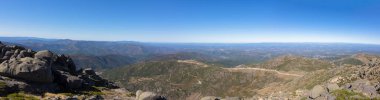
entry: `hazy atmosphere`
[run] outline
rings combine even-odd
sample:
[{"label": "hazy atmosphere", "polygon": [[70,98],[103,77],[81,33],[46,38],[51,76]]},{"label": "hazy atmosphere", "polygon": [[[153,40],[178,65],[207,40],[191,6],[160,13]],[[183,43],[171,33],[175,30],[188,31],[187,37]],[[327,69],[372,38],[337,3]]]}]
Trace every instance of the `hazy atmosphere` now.
[{"label": "hazy atmosphere", "polygon": [[367,43],[376,44],[380,43],[379,35],[380,19],[380,1],[376,0],[295,0],[183,0],[112,0],[105,2],[101,0],[66,0],[62,1],[56,0],[2,0],[0,3],[0,35],[5,36],[55,38],[64,39],[87,40],[124,41],[159,42],[190,42],[235,43],[270,42],[335,42],[358,43]]}]

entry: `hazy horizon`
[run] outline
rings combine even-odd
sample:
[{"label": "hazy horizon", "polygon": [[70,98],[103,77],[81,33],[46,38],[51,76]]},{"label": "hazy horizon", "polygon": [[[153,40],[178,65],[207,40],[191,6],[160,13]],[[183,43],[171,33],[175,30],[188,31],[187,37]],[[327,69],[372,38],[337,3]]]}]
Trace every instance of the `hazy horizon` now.
[{"label": "hazy horizon", "polygon": [[372,45],[380,45],[380,43],[363,43],[345,42],[152,42],[140,41],[122,40],[113,40],[115,41],[109,40],[87,40],[77,39],[59,38],[53,38],[35,37],[27,37],[19,36],[21,37],[15,36],[0,36],[0,38],[18,38],[21,40],[34,39],[41,40],[39,39],[46,40],[64,40],[81,41],[86,41],[103,42],[132,42],[149,43],[156,43],[161,44],[159,43],[168,44],[288,44],[286,43],[293,44],[355,44]]},{"label": "hazy horizon", "polygon": [[278,43],[346,43],[379,44],[380,12],[376,9],[380,9],[380,1],[370,0],[359,1],[353,0],[337,0],[331,1],[327,0],[315,1],[287,0],[252,1],[240,0],[229,1],[211,0],[197,0],[185,1],[163,0],[120,1],[82,0],[53,1],[37,0],[32,1],[24,0],[6,0],[0,2],[0,36],[13,37],[33,37],[63,39],[100,41],[129,41],[150,42],[173,43],[269,43],[273,42]]}]

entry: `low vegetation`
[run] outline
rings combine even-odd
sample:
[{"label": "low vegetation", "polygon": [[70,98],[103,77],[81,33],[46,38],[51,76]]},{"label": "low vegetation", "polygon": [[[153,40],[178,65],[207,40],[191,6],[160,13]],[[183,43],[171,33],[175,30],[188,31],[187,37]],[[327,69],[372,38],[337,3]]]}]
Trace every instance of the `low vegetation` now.
[{"label": "low vegetation", "polygon": [[6,95],[7,91],[6,90],[7,84],[5,82],[1,82],[0,80],[0,96],[2,96]]},{"label": "low vegetation", "polygon": [[251,96],[256,94],[255,90],[261,88],[270,83],[275,82],[280,82],[289,80],[277,76],[277,74],[272,72],[263,71],[241,72],[237,71],[231,72],[222,68],[215,66],[209,65],[208,64],[206,68],[204,65],[189,63],[180,63],[176,61],[162,61],[158,62],[146,62],[127,67],[121,68],[117,68],[106,72],[102,75],[110,79],[121,82],[128,90],[136,91],[140,89],[145,90],[153,91],[159,93],[164,94],[170,99],[185,99],[185,97],[194,94],[199,93],[205,96],[209,95],[228,96],[235,96],[246,97]]},{"label": "low vegetation", "polygon": [[1,100],[39,100],[37,97],[22,93],[14,93],[10,94],[5,97],[1,98]]},{"label": "low vegetation", "polygon": [[332,68],[333,66],[332,64],[327,61],[316,59],[307,58],[298,56],[288,55],[286,56],[281,56],[271,60],[265,62],[261,64],[253,65],[248,65],[251,67],[256,67],[270,69],[276,69],[274,70],[289,72],[289,71],[298,72],[310,72],[318,70]]},{"label": "low vegetation", "polygon": [[356,99],[365,100],[371,100],[371,99],[360,93],[358,93],[351,91],[342,89],[340,90],[336,90],[331,93],[335,96],[336,96],[336,99],[339,100],[358,100]]},{"label": "low vegetation", "polygon": [[340,60],[333,62],[337,65],[341,65],[345,64],[356,65],[361,65],[364,63],[359,60],[354,58],[344,58]]}]

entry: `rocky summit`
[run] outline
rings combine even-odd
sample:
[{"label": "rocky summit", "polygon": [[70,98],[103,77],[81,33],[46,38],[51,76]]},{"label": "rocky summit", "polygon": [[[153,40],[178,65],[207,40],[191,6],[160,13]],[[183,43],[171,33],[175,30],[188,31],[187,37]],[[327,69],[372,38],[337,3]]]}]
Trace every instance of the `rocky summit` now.
[{"label": "rocky summit", "polygon": [[[69,56],[57,54],[47,50],[35,51],[20,46],[10,45],[6,45],[0,42],[0,83],[0,98],[13,100],[14,99],[46,99],[59,100],[64,99],[73,100],[82,99],[91,100],[114,99],[125,100],[134,99],[133,94],[124,89],[120,88],[113,83],[97,75],[95,71],[89,68],[85,69],[77,69],[74,62]],[[139,100],[150,100],[148,98],[155,98],[159,100],[165,100],[165,98],[150,92],[141,92],[141,96],[135,97]],[[130,94],[132,95],[125,95]]]},{"label": "rocky summit", "polygon": [[113,83],[106,81],[108,80],[103,79],[96,75],[94,71],[90,69],[83,69],[77,70],[77,69],[73,61],[70,57],[63,55],[58,55],[51,52],[47,50],[39,51],[33,51],[20,46],[11,46],[0,44],[1,53],[0,56],[1,60],[0,69],[0,75],[7,77],[32,83],[47,84],[56,84],[58,88],[58,86],[62,86],[62,90],[65,89],[77,89],[94,86],[116,87]]}]

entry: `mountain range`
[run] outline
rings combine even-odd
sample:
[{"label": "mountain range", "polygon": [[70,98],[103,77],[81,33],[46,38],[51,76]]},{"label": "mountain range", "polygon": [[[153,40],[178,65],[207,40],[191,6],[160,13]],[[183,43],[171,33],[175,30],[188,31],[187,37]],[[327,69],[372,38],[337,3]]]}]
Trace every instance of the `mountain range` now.
[{"label": "mountain range", "polygon": [[[45,50],[57,54],[64,54],[63,59],[71,58],[70,63],[77,65],[66,72],[62,72],[58,71],[54,73],[67,73],[72,72],[67,76],[87,75],[85,69],[91,68],[96,70],[89,73],[99,73],[98,79],[100,76],[116,83],[112,85],[118,86],[125,90],[116,93],[125,93],[129,95],[125,98],[139,97],[143,91],[151,91],[158,98],[162,96],[170,100],[214,100],[218,99],[237,100],[276,99],[348,99],[373,99],[380,98],[379,89],[380,69],[380,45],[366,44],[332,43],[247,43],[243,44],[223,43],[152,43],[128,41],[89,41],[62,39],[51,39],[20,37],[0,37],[0,41],[7,45],[16,45],[15,47],[29,48],[36,51]],[[59,85],[64,83],[55,80]],[[102,94],[103,97],[109,97],[109,95]],[[109,90],[104,92],[115,93]],[[2,51],[4,55],[8,52]],[[17,56],[13,56],[18,60]],[[3,60],[11,60],[7,58]]]},{"label": "mountain range", "polygon": [[23,46],[37,50],[51,50],[52,52],[65,54],[71,56],[76,63],[77,61],[79,68],[84,68],[91,67],[95,69],[102,69],[118,67],[128,65],[139,62],[144,61],[175,58],[176,59],[181,58],[201,60],[207,63],[217,64],[224,67],[233,67],[242,64],[253,64],[262,62],[283,55],[295,55],[312,58],[333,60],[359,53],[365,53],[377,55],[380,54],[380,45],[362,44],[334,43],[246,43],[242,44],[214,43],[151,43],[127,41],[87,41],[63,39],[50,39],[27,37],[0,37],[0,41],[7,42]]}]

